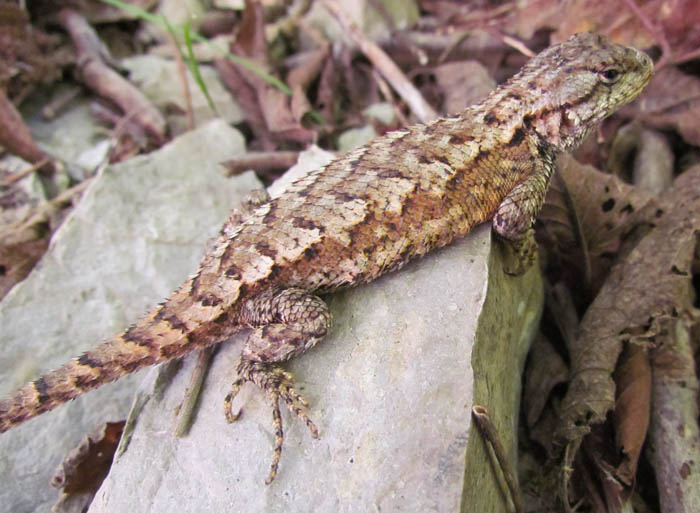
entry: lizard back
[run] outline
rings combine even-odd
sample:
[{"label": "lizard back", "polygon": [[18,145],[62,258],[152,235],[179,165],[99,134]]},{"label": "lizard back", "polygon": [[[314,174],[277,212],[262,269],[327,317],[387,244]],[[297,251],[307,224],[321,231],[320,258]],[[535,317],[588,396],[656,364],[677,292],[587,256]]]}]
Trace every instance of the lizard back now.
[{"label": "lizard back", "polygon": [[530,172],[529,157],[535,150],[536,142],[533,137],[511,134],[515,139],[507,152],[513,165],[504,166],[493,158],[493,148],[485,141],[468,134],[468,128],[479,122],[480,110],[475,109],[458,116],[440,119],[430,124],[389,133],[291,184],[282,195],[259,207],[233,234],[229,244],[211,268],[202,268],[202,274],[210,274],[221,279],[232,278],[250,287],[267,282],[324,292],[369,281],[386,272],[397,269],[410,260],[469,232],[474,226],[490,219],[507,193]]}]

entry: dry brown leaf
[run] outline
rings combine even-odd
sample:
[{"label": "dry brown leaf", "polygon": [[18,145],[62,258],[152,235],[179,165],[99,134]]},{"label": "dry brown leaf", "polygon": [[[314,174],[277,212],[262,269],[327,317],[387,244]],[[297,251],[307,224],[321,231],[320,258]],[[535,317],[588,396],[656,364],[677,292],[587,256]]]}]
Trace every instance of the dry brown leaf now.
[{"label": "dry brown leaf", "polygon": [[[217,66],[223,81],[235,96],[259,142],[262,150],[269,151],[275,149],[274,140],[291,140],[304,143],[311,142],[315,137],[315,133],[302,127],[292,109],[302,114],[307,110],[298,91],[293,99],[263,79],[257,74],[243,67],[226,60],[218,60]],[[246,4],[235,41],[231,45],[231,52],[249,58],[269,73],[275,74],[268,53],[268,47],[265,35],[265,23],[262,6],[258,1],[248,0]]]},{"label": "dry brown leaf", "polygon": [[525,386],[523,392],[523,407],[528,427],[533,428],[540,418],[551,393],[556,386],[566,382],[569,377],[569,369],[559,353],[545,336],[539,333],[534,342],[530,351],[531,356],[527,365],[525,377]]},{"label": "dry brown leaf", "polygon": [[636,116],[647,124],[658,128],[667,129],[671,128],[676,129],[687,142],[696,145],[700,145],[700,94],[700,79],[694,76],[686,74],[674,67],[666,67],[657,71],[652,81],[646,89],[643,95],[633,104],[622,111],[627,115]]},{"label": "dry brown leaf", "polygon": [[341,80],[339,76],[342,72],[336,65],[334,59],[330,58],[325,61],[320,77],[316,97],[316,108],[323,118],[331,124],[335,122],[335,107],[339,89],[338,85]]},{"label": "dry brown leaf", "polygon": [[608,272],[612,258],[620,245],[622,235],[628,230],[631,216],[651,202],[651,195],[647,192],[625,183],[617,177],[603,173],[590,166],[581,164],[568,155],[561,155],[557,161],[558,173],[554,176],[539,218],[544,225],[547,250],[556,252],[561,259],[572,265],[579,282],[582,274],[589,290],[597,290],[600,281]]},{"label": "dry brown leaf", "polygon": [[255,0],[246,0],[245,5],[240,24],[238,26],[236,34],[235,46],[237,51],[260,64],[268,64],[268,48],[265,33],[263,7],[261,3]]},{"label": "dry brown leaf", "polygon": [[330,57],[329,52],[330,46],[325,43],[321,48],[311,51],[299,56],[299,65],[295,66],[287,75],[287,84],[292,90],[291,108],[292,114],[297,123],[301,123],[303,117],[312,110],[306,91],[310,85],[320,74],[325,62]]},{"label": "dry brown leaf", "polygon": [[[561,0],[533,0],[526,2],[515,2],[503,4],[491,2],[492,6],[479,9],[458,3],[433,1],[428,3],[439,17],[464,27],[491,27],[496,26],[503,32],[529,41],[540,30],[552,30],[551,43],[562,42],[575,33],[592,31],[606,35],[618,43],[631,45],[641,48],[648,48],[655,43],[654,38],[637,15],[623,2],[610,2],[606,0],[573,0],[566,2],[564,9]],[[677,5],[685,0],[677,0],[670,6],[661,0],[647,0],[640,7],[643,14],[648,18],[678,25],[677,13],[682,11],[684,7]],[[692,23],[686,19],[686,26],[690,27]]]},{"label": "dry brown leaf", "polygon": [[106,423],[95,433],[84,438],[77,447],[70,452],[59,466],[51,481],[51,485],[56,488],[60,488],[62,492],[58,501],[51,511],[64,513],[85,511],[109,470],[124,427],[125,421]]},{"label": "dry brown leaf", "polygon": [[[592,31],[600,33],[621,44],[631,45],[640,48],[648,48],[655,43],[653,36],[644,26],[642,22],[624,2],[610,2],[606,0],[575,0],[567,4],[566,14],[552,35],[552,43],[564,41],[575,33]],[[662,10],[663,3],[657,0],[647,1],[639,6],[643,13],[648,17],[656,19]]]},{"label": "dry brown leaf", "polygon": [[326,44],[317,49],[296,55],[294,60],[299,63],[291,69],[287,75],[287,85],[291,88],[298,86],[302,89],[306,89],[311,83],[320,73],[330,55],[330,45]]},{"label": "dry brown leaf", "polygon": [[578,500],[582,499],[595,504],[594,510],[604,513],[620,512],[624,510],[624,505],[629,499],[632,489],[615,476],[617,456],[608,424],[592,426],[592,432],[585,439],[575,465],[575,477],[571,482],[576,483],[583,475],[587,476],[583,493],[579,490]]},{"label": "dry brown leaf", "polygon": [[443,98],[442,111],[446,113],[456,113],[481,100],[496,87],[496,82],[489,74],[485,67],[478,61],[469,60],[465,61],[454,61],[437,66],[433,71],[436,80],[443,92]]},{"label": "dry brown leaf", "polygon": [[700,32],[699,28],[700,18],[700,3],[695,0],[667,0],[660,2],[663,6],[658,12],[658,17],[653,19],[656,24],[662,27],[673,52],[672,61],[678,62],[686,60],[686,54],[692,53],[696,55],[700,44]]},{"label": "dry brown leaf", "polygon": [[615,373],[614,379],[617,386],[615,407],[613,414],[617,454],[622,458],[615,470],[616,477],[630,488],[636,479],[637,463],[646,437],[649,424],[651,389],[651,369],[647,347],[635,344],[628,344],[621,357]]},{"label": "dry brown leaf", "polygon": [[256,142],[255,149],[267,151],[275,149],[275,145],[267,128],[257,97],[255,89],[247,83],[240,71],[232,62],[226,59],[216,59],[214,62],[220,77],[226,88],[230,90],[236,99],[236,103],[241,109],[248,124],[250,129],[253,133]]},{"label": "dry brown leaf", "polygon": [[452,0],[421,0],[421,8],[440,20],[442,24],[455,26],[462,30],[492,28],[497,27],[506,33],[516,35],[523,39],[530,40],[538,30],[545,28],[553,28],[560,24],[567,14],[567,10],[562,8],[560,0],[531,0],[523,3],[513,2],[479,2],[477,6],[472,2],[456,2]]},{"label": "dry brown leaf", "polygon": [[562,423],[556,436],[564,442],[577,440],[588,432],[591,424],[603,422],[614,405],[615,387],[612,376],[624,341],[645,344],[668,328],[668,321],[689,314],[692,310],[687,291],[692,276],[690,270],[696,243],[696,235],[700,227],[700,166],[695,166],[682,174],[659,200],[665,210],[660,211],[655,226],[624,259],[616,265],[582,320],[577,341],[571,349],[572,379],[562,406]]},{"label": "dry brown leaf", "polygon": [[554,29],[564,21],[568,15],[568,9],[562,9],[561,1],[555,0],[534,0],[530,2],[521,4],[514,3],[513,9],[505,16],[503,30],[507,33],[514,34],[523,39],[528,40],[532,38],[538,30],[545,29]]},{"label": "dry brown leaf", "polygon": [[684,62],[697,58],[700,50],[700,4],[695,0],[632,0],[616,2],[605,0],[569,0],[563,5],[561,0],[532,0],[525,2],[480,2],[477,7],[470,2],[456,2],[444,0],[422,0],[421,7],[443,22],[461,30],[484,29],[515,36],[522,40],[531,40],[539,33],[552,31],[550,44],[562,42],[575,33],[586,32],[596,32],[604,35],[616,42],[644,49],[657,45],[664,51],[663,62]]},{"label": "dry brown leaf", "polygon": [[6,245],[0,244],[0,301],[15,284],[23,280],[28,274],[47,249],[49,241],[49,236],[38,239],[27,241],[12,245]]},{"label": "dry brown leaf", "polygon": [[700,44],[700,31],[697,26],[700,21],[700,4],[695,0],[633,0],[639,11],[639,16],[626,1],[610,2],[606,0],[574,0],[566,3],[566,9],[561,9],[560,1],[538,2],[541,11],[535,13],[530,1],[518,10],[517,18],[520,22],[516,27],[526,36],[531,31],[543,28],[556,29],[551,38],[552,43],[562,42],[575,33],[593,31],[604,35],[619,43],[645,49],[657,44],[667,44],[672,55],[664,56],[675,61],[688,59],[692,53],[696,53]]}]

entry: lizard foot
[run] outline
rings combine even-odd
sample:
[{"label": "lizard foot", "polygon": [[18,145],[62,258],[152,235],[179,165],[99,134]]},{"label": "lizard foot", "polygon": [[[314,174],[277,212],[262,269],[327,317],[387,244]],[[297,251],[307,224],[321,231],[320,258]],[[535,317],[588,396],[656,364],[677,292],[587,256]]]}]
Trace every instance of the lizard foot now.
[{"label": "lizard foot", "polygon": [[273,481],[277,473],[284,440],[284,436],[279,404],[279,399],[284,400],[290,411],[303,421],[311,432],[313,438],[318,438],[318,429],[307,415],[308,403],[295,389],[293,375],[279,367],[242,359],[238,363],[238,377],[232,385],[231,390],[224,400],[224,409],[227,421],[231,423],[238,419],[240,413],[233,413],[232,403],[244,382],[252,382],[265,391],[271,405],[275,435],[275,444],[273,458],[268,476],[265,482],[269,484]]}]

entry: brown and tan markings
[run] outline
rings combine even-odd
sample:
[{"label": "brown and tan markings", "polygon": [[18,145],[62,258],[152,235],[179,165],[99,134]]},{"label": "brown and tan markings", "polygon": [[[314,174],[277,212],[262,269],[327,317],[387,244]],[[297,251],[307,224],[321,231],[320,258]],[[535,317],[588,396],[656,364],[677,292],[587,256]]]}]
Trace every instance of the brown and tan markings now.
[{"label": "brown and tan markings", "polygon": [[267,483],[275,478],[282,449],[283,433],[278,401],[282,400],[317,436],[317,429],[306,414],[308,405],[295,389],[293,378],[278,364],[305,351],[322,339],[332,324],[327,306],[316,294],[367,282],[467,233],[478,224],[490,221],[499,236],[509,241],[526,264],[532,256],[531,227],[544,199],[556,152],[573,150],[599,121],[636,97],[651,78],[652,62],[645,54],[592,34],[580,34],[559,45],[552,46],[530,61],[520,72],[478,104],[458,114],[385,135],[292,183],[282,195],[258,206],[244,221],[234,214],[201,262],[199,271],[162,304],[123,333],[0,400],[0,433],[109,381],[143,367],[182,356],[196,349],[224,341],[243,329],[247,336],[237,368],[238,376],[225,400],[227,419],[236,420],[229,406],[242,384],[250,381],[264,390],[272,405],[276,442]]}]

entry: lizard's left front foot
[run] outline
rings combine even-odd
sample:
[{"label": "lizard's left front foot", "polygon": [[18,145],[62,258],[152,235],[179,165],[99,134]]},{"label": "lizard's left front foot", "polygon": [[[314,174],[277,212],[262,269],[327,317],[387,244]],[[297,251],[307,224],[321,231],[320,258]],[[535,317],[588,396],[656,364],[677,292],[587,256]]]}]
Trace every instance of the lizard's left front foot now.
[{"label": "lizard's left front foot", "polygon": [[493,229],[506,243],[507,251],[504,271],[511,275],[520,275],[529,269],[536,260],[537,250],[533,227],[536,216],[543,204],[550,176],[554,169],[551,161],[534,159],[530,164],[533,168],[523,174],[527,176],[508,193],[499,206],[492,220]]},{"label": "lizard's left front foot", "polygon": [[227,421],[232,424],[239,417],[240,413],[234,413],[232,409],[232,403],[244,382],[252,382],[265,391],[271,404],[275,434],[275,445],[273,457],[268,476],[265,482],[269,484],[273,481],[277,474],[284,438],[282,422],[279,405],[279,399],[284,400],[290,411],[303,421],[311,432],[313,438],[318,438],[318,429],[307,415],[308,403],[294,388],[294,379],[292,374],[277,366],[241,359],[237,367],[238,377],[233,384],[230,392],[224,400],[224,408]]}]

